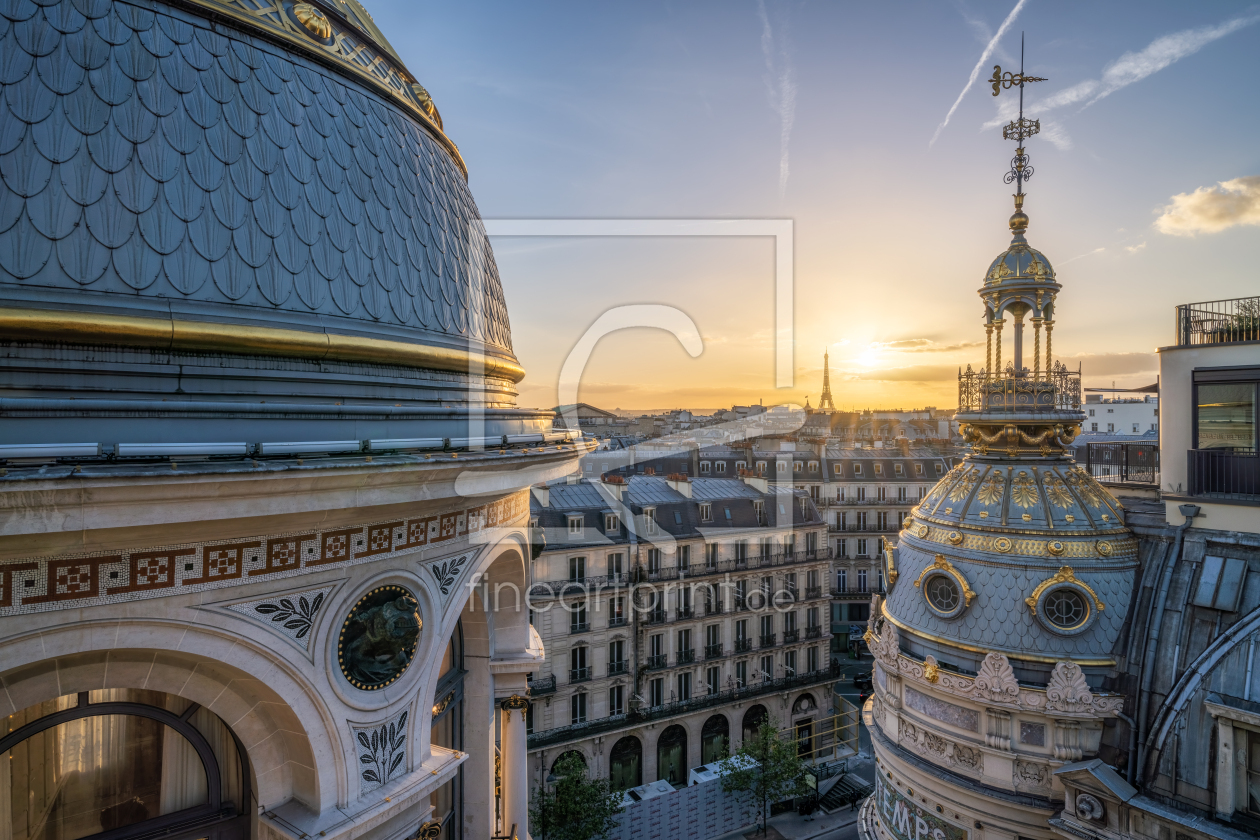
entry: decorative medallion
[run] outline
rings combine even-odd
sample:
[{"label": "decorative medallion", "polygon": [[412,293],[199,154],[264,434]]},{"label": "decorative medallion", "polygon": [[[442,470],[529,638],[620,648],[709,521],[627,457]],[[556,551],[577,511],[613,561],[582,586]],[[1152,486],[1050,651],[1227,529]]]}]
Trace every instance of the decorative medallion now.
[{"label": "decorative medallion", "polygon": [[1071,566],[1063,566],[1056,574],[1042,581],[1025,601],[1031,612],[1045,627],[1061,635],[1074,635],[1083,631],[1092,623],[1097,613],[1105,610],[1105,605],[1089,585],[1077,579]]},{"label": "decorative medallion", "polygon": [[406,772],[405,762],[406,755],[408,711],[404,710],[394,718],[370,727],[352,727],[359,761],[361,795],[378,788]]},{"label": "decorative medallion", "polygon": [[927,525],[923,524],[919,524],[915,532],[918,537],[923,538],[927,537],[930,529]]},{"label": "decorative medallion", "polygon": [[309,649],[313,629],[317,621],[319,612],[334,586],[328,586],[317,589],[280,595],[258,600],[227,605],[227,609],[262,623],[270,629],[291,639],[304,649]]},{"label": "decorative medallion", "polygon": [[1111,556],[1113,552],[1113,547],[1111,542],[1104,540],[1099,540],[1095,546],[1096,550],[1100,556],[1107,557]]},{"label": "decorative medallion", "polygon": [[1038,499],[1037,487],[1033,480],[1026,471],[1020,470],[1011,484],[1011,498],[1014,503],[1023,508],[1028,508],[1037,503]]},{"label": "decorative medallion", "polygon": [[311,4],[307,3],[295,3],[292,10],[293,15],[311,35],[320,41],[328,41],[332,36],[332,27],[326,16]]},{"label": "decorative medallion", "polygon": [[1046,690],[1047,708],[1053,711],[1076,713],[1089,713],[1093,706],[1093,695],[1079,665],[1069,660],[1063,660],[1055,666]]},{"label": "decorative medallion", "polygon": [[1010,538],[1003,536],[995,539],[993,543],[994,550],[1003,553],[1007,553],[1013,548],[1013,543]]},{"label": "decorative medallion", "polygon": [[1059,556],[1064,552],[1065,548],[1064,544],[1060,541],[1056,540],[1051,540],[1046,545],[1046,549],[1048,553],[1054,556]]},{"label": "decorative medallion", "polygon": [[1004,702],[1014,702],[1019,698],[1020,688],[1008,658],[1003,653],[989,652],[983,661],[974,681],[974,690],[977,695]]},{"label": "decorative medallion", "polygon": [[963,541],[963,535],[957,531],[950,531],[947,536],[947,541],[952,545],[960,545]]},{"label": "decorative medallion", "polygon": [[1076,812],[1077,816],[1085,820],[1096,822],[1101,822],[1105,817],[1105,808],[1101,801],[1093,795],[1085,793],[1077,793],[1075,798]]},{"label": "decorative medallion", "polygon": [[358,689],[378,690],[397,680],[411,663],[416,650],[422,625],[416,597],[402,586],[386,585],[372,590],[361,597],[344,621],[338,642],[338,661],[345,678]]}]

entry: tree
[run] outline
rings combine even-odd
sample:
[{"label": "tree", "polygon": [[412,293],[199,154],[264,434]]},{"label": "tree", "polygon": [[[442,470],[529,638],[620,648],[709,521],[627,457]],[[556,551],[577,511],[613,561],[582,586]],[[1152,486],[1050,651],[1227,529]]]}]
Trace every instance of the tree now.
[{"label": "tree", "polygon": [[529,813],[531,833],[546,840],[594,840],[607,837],[616,825],[615,815],[622,811],[621,794],[611,791],[609,779],[588,779],[586,765],[578,755],[570,754],[561,757],[553,769],[555,780],[553,792],[543,786],[535,791]]},{"label": "tree", "polygon": [[763,722],[751,737],[746,738],[735,754],[720,761],[722,790],[727,793],[748,793],[759,805],[760,830],[765,835],[771,805],[788,798],[806,794],[811,790],[805,780],[805,768],[799,756],[795,741],[782,736],[770,719]]}]

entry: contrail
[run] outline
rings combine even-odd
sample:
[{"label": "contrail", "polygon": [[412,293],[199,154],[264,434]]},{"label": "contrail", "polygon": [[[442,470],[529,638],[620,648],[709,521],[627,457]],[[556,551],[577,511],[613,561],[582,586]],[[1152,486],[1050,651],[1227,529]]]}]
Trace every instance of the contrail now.
[{"label": "contrail", "polygon": [[1028,0],[1018,0],[1017,4],[1008,15],[986,47],[971,73],[965,86],[948,112],[944,120],[937,128],[929,144],[930,148],[934,144],[950,120],[963,99],[975,82],[982,68],[986,64],[1000,40],[1019,15]]},{"label": "contrail", "polygon": [[785,36],[781,35],[778,53],[782,61],[781,67],[776,67],[775,40],[763,0],[758,0],[758,12],[763,26],[761,44],[767,70],[767,85],[773,109],[779,114],[781,123],[780,134],[781,147],[779,184],[780,198],[784,197],[789,175],[789,143],[794,121],[796,87]]}]

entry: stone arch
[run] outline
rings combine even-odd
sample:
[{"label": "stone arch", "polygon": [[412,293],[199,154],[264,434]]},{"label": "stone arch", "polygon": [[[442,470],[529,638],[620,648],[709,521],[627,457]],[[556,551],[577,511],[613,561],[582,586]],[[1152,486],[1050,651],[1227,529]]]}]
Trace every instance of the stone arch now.
[{"label": "stone arch", "polygon": [[[107,628],[72,625],[9,641],[6,646],[6,659],[20,663],[1,674],[0,714],[8,715],[40,702],[68,694],[110,688],[150,689],[192,700],[218,716],[236,734],[245,748],[260,805],[270,809],[294,798],[316,813],[335,803],[347,802],[346,767],[340,733],[319,700],[317,690],[276,658],[254,647],[251,641],[206,628],[162,621],[134,621],[109,623]],[[176,647],[156,649],[165,634]],[[316,762],[315,755],[326,756],[323,762]]]},{"label": "stone arch", "polygon": [[552,762],[550,767],[550,771],[553,775],[561,760],[569,756],[575,756],[580,759],[584,767],[589,768],[588,760],[581,750],[577,749],[569,749],[559,754]]},{"label": "stone arch", "polygon": [[688,733],[683,726],[676,724],[668,727],[659,736],[657,744],[657,773],[658,779],[667,781],[676,786],[686,785],[688,766],[687,755]]},{"label": "stone arch", "polygon": [[794,702],[792,708],[793,715],[807,714],[818,710],[818,705],[812,694],[808,692],[803,692]]},{"label": "stone arch", "polygon": [[702,726],[701,735],[701,763],[706,765],[720,759],[725,751],[729,750],[729,722],[725,714],[716,714],[709,717]]},{"label": "stone arch", "polygon": [[769,713],[765,706],[761,704],[754,704],[745,712],[742,722],[742,740],[747,741],[751,735],[755,733],[763,723],[769,721]]},{"label": "stone arch", "polygon": [[609,758],[610,780],[613,790],[619,791],[638,786],[643,783],[643,754],[642,743],[639,738],[633,735],[627,735],[618,740],[611,749]]}]

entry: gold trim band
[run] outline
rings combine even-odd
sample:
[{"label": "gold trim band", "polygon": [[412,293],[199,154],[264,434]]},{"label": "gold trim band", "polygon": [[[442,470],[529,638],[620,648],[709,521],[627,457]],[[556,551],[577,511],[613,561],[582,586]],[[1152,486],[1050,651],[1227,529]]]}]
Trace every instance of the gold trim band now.
[{"label": "gold trim band", "polygon": [[0,336],[9,341],[18,340],[80,344],[100,344],[155,348],[175,351],[214,352],[389,364],[466,373],[481,367],[481,374],[520,382],[526,373],[519,364],[497,356],[477,354],[466,350],[347,335],[232,324],[57,310],[46,310],[0,307]]}]

